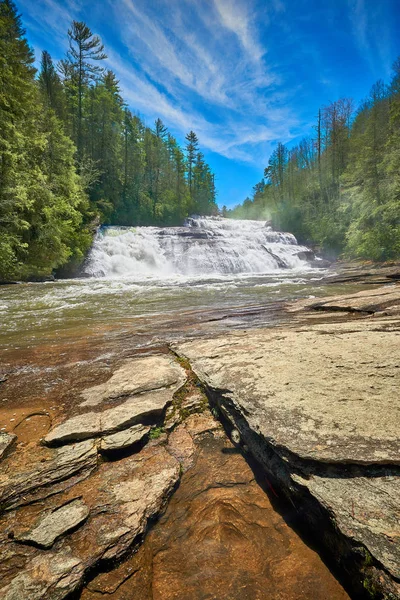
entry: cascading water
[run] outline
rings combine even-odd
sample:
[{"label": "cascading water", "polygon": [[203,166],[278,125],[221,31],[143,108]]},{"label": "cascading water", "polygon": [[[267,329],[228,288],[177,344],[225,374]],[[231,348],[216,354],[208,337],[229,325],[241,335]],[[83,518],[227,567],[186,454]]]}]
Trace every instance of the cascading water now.
[{"label": "cascading water", "polygon": [[284,269],[305,269],[308,263],[303,260],[309,249],[298,245],[293,234],[274,231],[269,225],[262,221],[234,220],[217,217],[192,217],[186,220],[184,227],[105,227],[101,228],[97,235],[85,267],[85,274],[95,277],[165,277],[181,275],[187,276],[272,273]]}]

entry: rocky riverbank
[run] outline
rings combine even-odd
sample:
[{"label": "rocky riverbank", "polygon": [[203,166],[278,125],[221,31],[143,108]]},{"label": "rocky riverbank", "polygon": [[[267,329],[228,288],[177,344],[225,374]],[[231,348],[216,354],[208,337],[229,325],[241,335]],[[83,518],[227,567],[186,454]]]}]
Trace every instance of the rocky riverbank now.
[{"label": "rocky riverbank", "polygon": [[[400,598],[400,449],[399,445],[400,415],[398,392],[400,381],[400,286],[393,285],[352,295],[293,303],[286,308],[297,317],[288,325],[271,329],[233,333],[228,336],[176,345],[176,351],[190,361],[194,371],[206,386],[213,401],[230,425],[239,431],[243,447],[258,459],[275,480],[278,487],[300,512],[305,523],[337,562],[356,596],[368,591],[371,597]],[[338,313],[347,317],[342,323],[338,318]]]},{"label": "rocky riverbank", "polygon": [[[0,558],[1,595],[5,600],[82,598],[96,600],[105,594],[114,600],[188,598],[213,598],[340,599],[349,597],[313,551],[280,519],[243,458],[256,459],[262,480],[277,508],[290,507],[291,519],[327,558],[352,597],[400,598],[399,507],[400,488],[399,411],[397,400],[399,382],[400,286],[396,284],[343,296],[307,300],[286,305],[286,318],[275,328],[234,331],[209,338],[183,342],[126,355],[108,365],[104,355],[98,367],[87,373],[79,351],[79,378],[70,377],[61,352],[51,373],[28,389],[19,387],[21,373],[1,382],[3,424],[0,435]],[[173,500],[142,546],[142,540],[156,518],[163,513],[172,494]],[[215,417],[223,422],[234,443],[230,443]]]}]

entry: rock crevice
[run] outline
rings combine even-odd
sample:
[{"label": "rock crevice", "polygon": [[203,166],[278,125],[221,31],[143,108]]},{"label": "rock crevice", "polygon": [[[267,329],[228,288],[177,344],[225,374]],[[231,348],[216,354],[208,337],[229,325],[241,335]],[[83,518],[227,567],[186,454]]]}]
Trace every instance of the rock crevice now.
[{"label": "rock crevice", "polygon": [[[344,573],[349,571],[355,593],[362,594],[367,586],[386,598],[400,598],[400,528],[398,499],[400,495],[400,452],[398,434],[400,427],[400,408],[394,401],[400,381],[400,350],[395,322],[385,332],[365,321],[352,324],[351,335],[346,323],[339,323],[280,329],[251,331],[218,338],[177,344],[174,349],[191,364],[195,373],[207,388],[212,403],[230,426],[238,430],[242,448],[251,453],[266,470],[278,489],[296,509]],[[321,336],[321,328],[331,336]]]}]

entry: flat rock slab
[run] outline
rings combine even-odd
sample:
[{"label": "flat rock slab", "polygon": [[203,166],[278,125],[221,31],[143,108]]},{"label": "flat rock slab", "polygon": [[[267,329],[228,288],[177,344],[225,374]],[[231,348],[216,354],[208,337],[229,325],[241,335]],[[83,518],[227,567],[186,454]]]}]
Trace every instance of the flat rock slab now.
[{"label": "flat rock slab", "polygon": [[121,404],[98,413],[90,412],[72,417],[50,431],[44,439],[44,443],[48,445],[59,445],[109,434],[128,428],[137,423],[156,422],[162,415],[168,404],[172,402],[174,392],[169,387],[133,396]]},{"label": "flat rock slab", "polygon": [[400,479],[397,467],[400,463],[400,407],[397,401],[400,378],[400,332],[398,321],[366,319],[361,321],[235,333],[227,337],[178,344],[177,351],[189,359],[196,374],[214,391],[227,415],[235,424],[246,423],[243,442],[273,448],[293,480],[292,491],[298,485],[305,487],[326,510],[338,531],[358,545],[364,546],[392,577],[392,583],[400,577],[400,528],[399,515]]},{"label": "flat rock slab", "polygon": [[21,542],[33,544],[41,548],[50,548],[54,543],[57,538],[74,529],[85,521],[89,514],[89,509],[81,499],[76,499],[40,517],[39,522],[30,530],[19,535],[16,539]]},{"label": "flat rock slab", "polygon": [[1,459],[7,450],[13,443],[17,438],[16,434],[12,434],[1,432],[0,433],[0,459]]},{"label": "flat rock slab", "polygon": [[349,537],[362,543],[368,550],[396,579],[400,579],[400,521],[399,517],[400,477],[387,475],[368,477],[357,476],[349,478],[313,476],[305,478],[295,475],[291,477],[298,483],[308,488],[312,495],[318,499],[320,503],[328,509],[342,532]]},{"label": "flat rock slab", "polygon": [[134,395],[143,392],[172,386],[177,390],[185,381],[186,377],[184,369],[170,356],[166,355],[155,355],[131,360],[127,361],[124,365],[117,370],[107,382],[90,388],[81,393],[85,400],[81,406],[94,406],[106,401]]},{"label": "flat rock slab", "polygon": [[357,293],[334,296],[330,296],[317,299],[310,299],[299,301],[289,304],[288,309],[289,312],[298,312],[307,309],[329,311],[372,313],[388,312],[394,314],[400,311],[400,285],[396,284],[392,284],[376,289],[364,290]]},{"label": "flat rock slab", "polygon": [[100,451],[108,452],[125,449],[143,440],[143,438],[150,432],[150,427],[139,424],[125,430],[103,437],[100,443]]},{"label": "flat rock slab", "polygon": [[400,407],[397,401],[400,379],[400,334],[397,327],[380,329],[371,323],[349,324],[344,323],[316,326],[294,330],[257,330],[209,340],[195,341],[176,345],[178,352],[188,358],[196,374],[212,389],[218,390],[243,414],[252,429],[263,436],[281,455],[293,454],[302,459],[334,463],[380,464],[400,464],[399,432],[400,428]]}]

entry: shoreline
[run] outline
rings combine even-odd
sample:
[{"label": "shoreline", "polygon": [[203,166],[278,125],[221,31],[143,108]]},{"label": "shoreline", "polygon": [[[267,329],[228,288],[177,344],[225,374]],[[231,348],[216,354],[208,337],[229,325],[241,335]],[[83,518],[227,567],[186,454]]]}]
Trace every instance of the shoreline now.
[{"label": "shoreline", "polygon": [[[384,434],[380,432],[382,439],[378,452],[386,453],[384,459],[380,458],[378,462],[371,460],[371,456],[351,458],[351,453],[356,451],[357,446],[352,443],[348,428],[349,417],[339,424],[339,431],[348,431],[339,445],[344,454],[337,461],[331,459],[332,444],[325,450],[314,451],[314,456],[310,451],[306,428],[302,447],[291,446],[297,439],[296,435],[285,441],[285,426],[277,428],[281,418],[274,425],[274,409],[268,407],[268,420],[262,425],[263,419],[256,425],[252,421],[252,401],[247,398],[247,387],[241,384],[237,390],[229,393],[229,386],[218,380],[214,380],[213,371],[219,373],[218,378],[227,369],[229,383],[235,381],[235,371],[229,372],[233,352],[237,352],[242,342],[246,345],[239,352],[241,359],[239,370],[241,381],[247,369],[260,362],[260,357],[279,356],[294,344],[286,344],[284,338],[293,334],[297,336],[309,336],[306,343],[300,344],[303,352],[298,352],[298,362],[304,360],[304,351],[314,346],[317,341],[324,340],[319,352],[326,352],[326,342],[330,337],[335,340],[335,347],[340,349],[340,343],[345,349],[357,335],[361,336],[357,348],[359,353],[364,350],[372,336],[381,336],[383,345],[379,347],[381,353],[385,354],[384,349],[400,327],[399,323],[400,287],[389,276],[384,279],[393,284],[380,288],[372,283],[371,289],[348,295],[346,301],[337,297],[303,300],[286,304],[285,313],[286,317],[266,329],[248,327],[244,330],[219,331],[211,338],[205,333],[197,339],[176,341],[172,345],[173,351],[179,356],[189,357],[189,363],[181,363],[191,383],[183,395],[179,392],[180,407],[186,397],[191,397],[197,385],[204,386],[211,402],[211,407],[219,411],[219,418],[225,423],[227,434],[233,427],[239,431],[241,437],[240,446],[244,456],[252,454],[265,471],[274,488],[299,510],[299,520],[307,527],[314,531],[313,539],[323,538],[318,545],[320,551],[325,552],[331,565],[336,565],[336,572],[340,572],[346,588],[351,591],[352,598],[371,597],[372,590],[386,599],[400,597],[397,579],[393,575],[393,569],[397,559],[392,557],[387,565],[379,553],[378,539],[380,534],[375,532],[375,545],[369,540],[368,544],[364,541],[368,535],[368,514],[362,528],[363,532],[351,531],[351,525],[359,511],[365,510],[365,488],[359,489],[362,506],[356,503],[350,506],[350,519],[346,520],[335,502],[342,492],[346,495],[351,494],[346,487],[349,482],[357,487],[365,479],[371,476],[371,481],[382,481],[384,486],[388,485],[387,478],[392,482],[384,494],[392,494],[392,485],[398,486],[398,460],[390,456],[389,449],[396,457],[396,447],[391,451]],[[61,354],[55,364],[57,370],[48,374],[48,386],[56,376],[65,378],[61,388],[56,386],[45,403],[41,397],[41,385],[34,386],[24,392],[26,400],[17,410],[13,409],[13,403],[4,402],[4,394],[11,399],[10,393],[17,394],[20,387],[18,373],[11,374],[10,379],[5,378],[0,387],[3,398],[2,406],[4,415],[8,414],[9,430],[11,437],[6,442],[2,462],[5,467],[5,473],[0,481],[1,496],[4,508],[5,498],[12,488],[16,490],[17,478],[32,478],[38,488],[50,491],[50,497],[45,494],[44,499],[28,497],[28,504],[23,503],[16,511],[17,518],[20,522],[20,527],[31,530],[34,522],[39,519],[41,511],[52,510],[59,505],[62,498],[66,501],[80,490],[90,489],[91,481],[104,479],[103,459],[99,444],[104,436],[89,430],[85,435],[69,433],[69,438],[61,442],[61,446],[43,446],[41,439],[64,423],[83,416],[83,427],[88,427],[87,412],[102,415],[113,414],[106,411],[121,411],[127,396],[118,392],[111,386],[103,400],[97,406],[84,408],[82,404],[82,396],[97,380],[97,387],[105,385],[114,378],[125,363],[136,364],[135,361],[148,361],[155,360],[157,365],[165,357],[171,356],[169,348],[161,344],[158,348],[152,345],[140,352],[129,347],[129,343],[119,361],[104,357],[97,363],[92,363],[89,371],[85,374],[84,363],[78,379],[71,373],[67,374],[69,368]],[[168,414],[172,422],[171,428],[161,433],[160,437],[152,441],[134,442],[130,450],[123,451],[117,449],[117,456],[123,470],[128,469],[128,465],[136,465],[141,456],[155,456],[151,460],[159,465],[157,455],[166,457],[165,452],[171,432],[182,426],[186,427],[185,423],[193,408],[184,409]],[[20,560],[27,561],[21,575],[29,579],[35,571],[30,565],[43,559],[43,551],[15,542],[16,526],[9,524],[2,542],[9,556],[15,551]],[[73,569],[75,575],[64,593],[69,594],[74,590],[80,590],[88,569],[102,570],[102,550],[94,551],[93,559],[73,557],[78,561]],[[155,513],[163,511],[168,498],[175,488],[181,477],[173,460],[169,458],[167,462],[172,460],[170,467],[174,474],[171,481],[170,475],[165,474],[165,486],[154,490],[156,501]],[[78,550],[83,542],[78,542],[85,534],[85,528],[92,532],[90,517],[87,525],[79,525],[75,533],[69,534],[66,530],[55,543],[56,555],[60,560],[66,557],[64,547],[72,545]],[[126,532],[121,539],[117,538],[115,550],[106,555],[111,557],[114,553],[114,560],[137,547],[136,534]],[[60,585],[59,575],[53,573],[47,583],[46,593],[48,598],[64,598],[56,591]],[[76,351],[80,361],[91,360],[101,351],[101,340],[97,350],[88,347],[83,355],[84,340],[81,340],[81,346]],[[397,380],[398,372],[391,372],[383,376],[387,367],[375,369],[379,378],[378,382],[381,386]],[[152,394],[151,389],[163,389],[166,380],[157,383],[151,373],[156,373],[158,369],[153,367],[147,375],[154,382],[146,386]],[[65,466],[60,466],[60,459],[70,449],[85,445],[84,453],[80,452],[79,456],[70,453]],[[52,470],[64,469],[64,474],[57,478],[59,483],[48,479],[46,464]],[[15,583],[6,567],[6,588],[11,593],[14,585],[21,585],[21,576]],[[371,496],[372,505],[368,509],[372,513],[379,509],[381,498],[377,498],[375,490]],[[287,422],[287,429],[296,428],[303,421],[297,407],[294,414],[298,415],[292,423]],[[327,481],[343,482],[347,484],[340,490],[326,489]],[[320,367],[312,361],[303,365],[303,369],[311,374]],[[117,422],[115,432],[124,432],[132,420]],[[193,348],[200,348],[205,344],[211,345],[208,354],[201,350],[200,358],[193,354]],[[150,427],[165,427],[165,416],[159,415]],[[391,508],[387,506],[387,512],[382,523],[389,523],[393,529]],[[22,490],[14,493],[12,503],[19,502],[18,498],[28,493]],[[325,424],[320,437],[332,435],[332,430]],[[250,369],[250,376],[254,386],[261,376],[253,374]],[[271,369],[267,370],[268,375],[265,386],[271,386]],[[201,402],[193,411],[202,413],[205,405]],[[144,390],[131,390],[132,398],[137,398],[136,394],[143,394]],[[202,363],[209,354],[211,358],[206,370]],[[294,363],[292,359],[285,359],[282,363],[292,367]],[[89,506],[89,515],[96,515],[96,509]],[[175,393],[172,389],[172,406],[176,406]],[[325,310],[315,310],[315,304],[323,305]],[[126,507],[123,501],[118,500],[116,506]],[[365,278],[367,284],[371,284],[371,275]],[[143,475],[144,479],[151,475],[144,470]],[[341,477],[343,467],[346,472],[346,478]],[[136,378],[131,374],[126,381],[130,381]],[[45,354],[41,359],[43,366],[46,362]],[[40,585],[34,579],[29,585]],[[263,415],[263,411],[257,413],[258,420]],[[279,428],[281,437],[275,440]],[[108,432],[113,435],[114,424]],[[129,477],[128,472],[123,475],[121,470],[121,477]],[[370,380],[369,385],[375,385],[375,380]],[[321,441],[310,444],[321,446]],[[141,527],[146,531],[146,520]],[[107,519],[102,525],[108,528]],[[390,360],[394,361],[396,356],[389,356]],[[10,513],[5,513],[6,523]],[[223,347],[222,354],[216,347]],[[335,385],[331,392],[335,397]],[[344,336],[348,341],[339,341]],[[365,427],[365,423],[360,423],[360,428]],[[116,444],[128,443],[120,440]],[[246,403],[243,413],[242,402]],[[192,356],[186,349],[191,348]],[[29,380],[33,382],[34,373]],[[322,416],[315,417],[317,422]],[[179,452],[185,452],[182,446]],[[11,531],[14,537],[8,537]],[[320,536],[321,529],[325,535]],[[13,439],[14,432],[18,437]],[[328,380],[322,376],[323,382]],[[61,396],[58,390],[63,390]],[[155,502],[149,499],[145,502]],[[392,417],[395,425],[394,413]],[[266,423],[270,423],[266,430]]]}]

